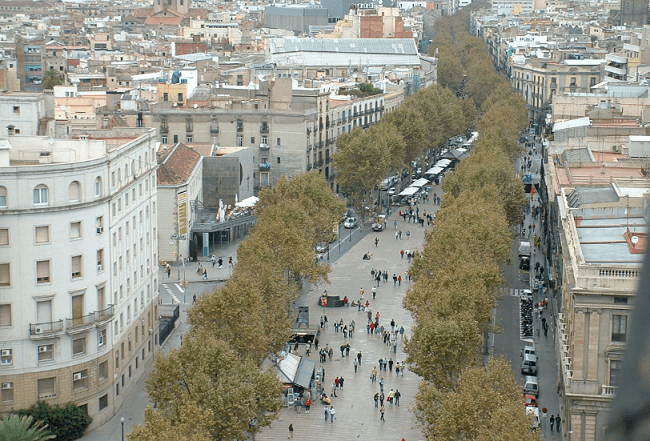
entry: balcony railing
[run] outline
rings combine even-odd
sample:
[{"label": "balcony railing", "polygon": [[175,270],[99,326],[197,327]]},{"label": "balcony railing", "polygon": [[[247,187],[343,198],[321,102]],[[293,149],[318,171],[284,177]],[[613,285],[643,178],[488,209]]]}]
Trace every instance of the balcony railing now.
[{"label": "balcony railing", "polygon": [[271,164],[267,162],[264,162],[259,164],[259,169],[262,171],[266,171],[270,170]]},{"label": "balcony railing", "polygon": [[64,330],[64,326],[63,319],[55,322],[47,322],[34,324],[30,324],[30,336],[34,336],[38,337],[42,336],[46,336],[61,332]]},{"label": "balcony railing", "polygon": [[168,125],[164,124],[166,125],[161,125],[160,129],[160,133],[165,134],[169,132],[169,128]]},{"label": "balcony railing", "polygon": [[602,385],[602,390],[601,394],[604,395],[609,396],[613,396],[616,394],[617,390],[617,386]]},{"label": "balcony railing", "polygon": [[328,176],[328,180],[333,181],[335,179],[336,175],[335,173],[330,173],[329,178]]},{"label": "balcony railing", "polygon": [[326,164],[328,164],[332,162],[333,162],[333,158],[331,157],[327,157],[325,161]]},{"label": "balcony railing", "polygon": [[244,128],[243,130],[243,126],[242,124],[238,124],[236,130],[238,132],[243,132]]},{"label": "balcony railing", "polygon": [[219,132],[219,127],[217,126],[211,126],[210,129],[210,133],[213,134],[218,134]]},{"label": "balcony railing", "polygon": [[321,167],[323,165],[323,161],[322,159],[314,163],[315,168],[316,167]]},{"label": "balcony railing", "polygon": [[97,311],[95,313],[95,320],[98,322],[109,320],[113,317],[114,313],[114,307],[115,306],[111,305],[104,309],[105,310]]},{"label": "balcony railing", "polygon": [[268,125],[262,125],[260,128],[260,133],[265,133],[265,134],[269,133],[269,129]]},{"label": "balcony railing", "polygon": [[66,329],[69,331],[73,331],[76,329],[90,327],[94,325],[96,321],[95,312],[83,316],[74,318],[70,318],[66,319]]},{"label": "balcony railing", "polygon": [[260,150],[266,151],[270,149],[270,148],[269,144],[265,143],[260,143],[259,146]]},{"label": "balcony railing", "polygon": [[307,164],[307,169],[308,171],[312,169],[312,165],[311,164]]},{"label": "balcony railing", "polygon": [[306,150],[308,152],[310,152],[312,150],[312,146],[311,145],[307,145]]},{"label": "balcony railing", "polygon": [[345,117],[346,116],[342,117],[342,123],[346,123],[347,122],[347,118]]},{"label": "balcony railing", "polygon": [[188,123],[187,125],[186,123],[186,132],[193,132],[193,125],[192,123]]}]

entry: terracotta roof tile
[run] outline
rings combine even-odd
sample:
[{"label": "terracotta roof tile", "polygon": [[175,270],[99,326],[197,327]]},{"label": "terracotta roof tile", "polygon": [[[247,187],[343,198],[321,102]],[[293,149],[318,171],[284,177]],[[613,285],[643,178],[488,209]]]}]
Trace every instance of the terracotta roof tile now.
[{"label": "terracotta roof tile", "polygon": [[159,167],[157,171],[157,185],[179,185],[187,181],[196,166],[200,160],[202,156],[197,152],[183,144],[178,144],[174,149],[161,159]]}]

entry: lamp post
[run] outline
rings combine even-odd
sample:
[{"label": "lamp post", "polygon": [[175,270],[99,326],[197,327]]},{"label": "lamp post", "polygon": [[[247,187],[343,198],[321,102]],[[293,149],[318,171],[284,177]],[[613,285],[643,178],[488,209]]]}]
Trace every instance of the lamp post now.
[{"label": "lamp post", "polygon": [[121,440],[124,441],[124,428],[125,418],[123,417],[122,416],[120,420],[121,422]]}]

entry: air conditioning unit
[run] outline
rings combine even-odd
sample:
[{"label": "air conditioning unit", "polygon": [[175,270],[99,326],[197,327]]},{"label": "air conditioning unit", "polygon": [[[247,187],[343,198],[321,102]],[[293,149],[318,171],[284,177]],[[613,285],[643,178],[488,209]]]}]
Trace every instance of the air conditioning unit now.
[{"label": "air conditioning unit", "polygon": [[12,383],[2,383],[2,389],[12,389]]},{"label": "air conditioning unit", "polygon": [[104,230],[104,227],[97,227],[97,232],[98,234],[102,234]]},{"label": "air conditioning unit", "polygon": [[102,334],[98,334],[98,344],[99,346],[103,346],[105,344],[104,337]]},{"label": "air conditioning unit", "polygon": [[97,271],[99,272],[103,271],[103,266],[102,264],[98,264],[97,267]]},{"label": "air conditioning unit", "polygon": [[38,352],[41,353],[46,352],[48,351],[48,347],[45,345],[41,346],[38,347]]},{"label": "air conditioning unit", "polygon": [[12,355],[12,351],[11,349],[1,350],[1,356],[10,356]]},{"label": "air conditioning unit", "polygon": [[84,378],[82,373],[74,373],[73,376],[73,381],[83,380],[82,379]]},{"label": "air conditioning unit", "polygon": [[35,328],[34,329],[34,334],[43,334],[43,328],[37,327]]}]

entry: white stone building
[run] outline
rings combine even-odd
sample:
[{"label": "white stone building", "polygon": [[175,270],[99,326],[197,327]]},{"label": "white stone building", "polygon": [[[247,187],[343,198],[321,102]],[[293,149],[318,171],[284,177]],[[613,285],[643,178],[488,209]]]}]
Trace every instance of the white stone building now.
[{"label": "white stone building", "polygon": [[60,140],[44,137],[15,136],[0,143],[0,413],[25,408],[40,399],[55,404],[72,401],[86,408],[95,428],[110,419],[120,408],[125,398],[152,362],[158,338],[157,283],[157,243],[155,129],[115,129],[89,134],[88,139]]}]

